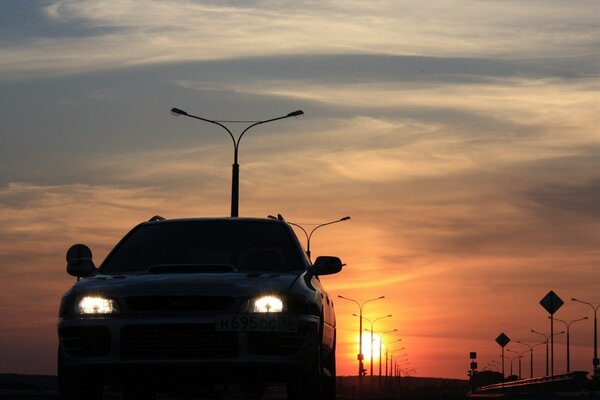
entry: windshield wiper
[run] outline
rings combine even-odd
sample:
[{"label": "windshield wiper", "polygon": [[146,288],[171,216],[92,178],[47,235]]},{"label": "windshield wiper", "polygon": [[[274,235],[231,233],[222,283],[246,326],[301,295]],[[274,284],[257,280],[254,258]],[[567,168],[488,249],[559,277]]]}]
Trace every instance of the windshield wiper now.
[{"label": "windshield wiper", "polygon": [[158,264],[150,267],[146,272],[150,274],[163,274],[186,273],[212,273],[235,272],[239,271],[235,266],[228,264]]}]

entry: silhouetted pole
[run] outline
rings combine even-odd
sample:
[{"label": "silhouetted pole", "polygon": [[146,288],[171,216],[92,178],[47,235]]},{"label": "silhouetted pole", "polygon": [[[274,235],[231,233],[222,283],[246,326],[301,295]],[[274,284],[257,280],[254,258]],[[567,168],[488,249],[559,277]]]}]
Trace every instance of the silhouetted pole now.
[{"label": "silhouetted pole", "polygon": [[357,357],[359,362],[359,381],[362,382],[362,378],[364,369],[364,365],[363,363],[364,357],[362,349],[363,349],[362,344],[363,343],[362,336],[363,333],[362,322],[363,307],[369,302],[385,298],[385,296],[380,296],[380,297],[367,300],[360,304],[358,301],[339,295],[338,294],[338,298],[339,298],[353,302],[359,306],[359,353]]},{"label": "silhouetted pole", "polygon": [[[387,318],[392,317],[391,313],[390,315],[385,316],[377,318],[376,319],[372,321],[365,317],[361,317],[367,320],[370,324],[371,327],[370,332],[371,337],[370,338],[370,375],[372,378],[373,374],[373,359],[374,353],[373,349],[374,333],[374,323],[379,320]],[[354,314],[353,315],[360,318],[358,315]],[[381,359],[381,354],[379,356]]]},{"label": "silhouetted pole", "polygon": [[352,218],[349,216],[347,216],[340,219],[318,225],[314,228],[309,233],[299,224],[287,221],[288,223],[289,224],[297,227],[302,230],[306,237],[307,243],[307,248],[306,253],[308,257],[311,262],[311,254],[310,245],[312,236],[315,231],[320,228],[329,225],[349,220]]},{"label": "silhouetted pole", "polygon": [[[379,348],[379,377],[381,383],[382,371],[382,351],[383,335],[386,335],[397,331],[397,329],[394,329],[389,331],[381,333],[380,335]],[[388,346],[386,344],[386,370],[387,368],[387,348]]]},{"label": "silhouetted pole", "polygon": [[[389,377],[388,370],[388,354],[389,346],[393,343],[397,342],[402,341],[402,339],[398,339],[391,342],[386,345],[386,372],[385,374],[386,378]],[[400,350],[404,350],[404,348],[400,348],[402,349],[397,349]],[[390,355],[391,357],[391,354]]]},{"label": "silhouetted pole", "polygon": [[527,343],[521,341],[517,341],[517,343],[519,343],[528,346],[530,350],[530,378],[533,378],[533,349],[538,346],[544,344],[544,342],[535,344],[536,345],[531,345]]},{"label": "silhouetted pole", "polygon": [[[522,369],[521,367],[522,363],[521,361],[523,357],[523,354],[527,352],[527,351],[522,352],[518,352],[510,349],[507,349],[508,352],[511,352],[516,354],[519,360],[518,363],[518,367],[519,373],[518,378],[521,379],[522,379]],[[512,360],[511,362],[511,376],[512,374]]]},{"label": "silhouetted pole", "polygon": [[600,307],[600,304],[591,303],[579,300],[573,298],[570,300],[577,302],[588,305],[593,309],[594,313],[594,355],[593,359],[594,375],[595,380],[600,379],[600,371],[599,364],[600,366],[600,361],[598,357],[598,335],[597,330],[598,326],[597,319],[597,312]]},{"label": "silhouetted pole", "polygon": [[564,331],[551,335],[547,335],[545,334],[532,329],[531,332],[534,333],[541,335],[545,338],[546,352],[546,376],[549,376],[549,343],[551,336],[554,336],[565,333]]},{"label": "silhouetted pole", "polygon": [[[185,116],[220,126],[227,131],[232,140],[234,148],[234,160],[232,168],[231,217],[239,217],[239,175],[238,152],[240,141],[246,132],[255,126],[275,121],[292,117],[300,117],[304,115],[303,111],[299,110],[288,113],[287,115],[270,119],[258,121],[222,121],[212,120],[190,114],[183,110],[176,108],[172,108],[171,113],[176,116]],[[236,139],[232,133],[223,123],[250,123]]]},{"label": "silhouetted pole", "polygon": [[570,372],[570,326],[574,323],[579,321],[586,320],[588,319],[587,315],[586,317],[568,321],[563,320],[561,319],[555,318],[553,319],[562,323],[566,326],[566,331],[567,359],[567,372]]}]

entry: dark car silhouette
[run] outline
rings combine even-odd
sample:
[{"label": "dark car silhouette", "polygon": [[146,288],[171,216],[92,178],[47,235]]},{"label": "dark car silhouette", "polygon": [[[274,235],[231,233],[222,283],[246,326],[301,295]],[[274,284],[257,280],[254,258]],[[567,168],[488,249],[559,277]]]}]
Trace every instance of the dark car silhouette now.
[{"label": "dark car silhouette", "polygon": [[107,383],[122,388],[127,398],[152,397],[153,392],[191,390],[229,382],[240,383],[246,397],[261,398],[268,383],[286,383],[289,399],[335,399],[335,362],[336,326],[333,303],[319,281],[319,276],[339,272],[343,265],[338,257],[319,257],[312,265],[290,226],[282,219],[236,218],[202,218],[166,220],[158,216],[135,227],[115,247],[99,267],[95,267],[89,247],[80,244],[72,246],[67,253],[67,271],[79,280],[61,299],[58,327],[59,340],[58,359],[59,386],[62,397],[68,399],[100,399]]}]

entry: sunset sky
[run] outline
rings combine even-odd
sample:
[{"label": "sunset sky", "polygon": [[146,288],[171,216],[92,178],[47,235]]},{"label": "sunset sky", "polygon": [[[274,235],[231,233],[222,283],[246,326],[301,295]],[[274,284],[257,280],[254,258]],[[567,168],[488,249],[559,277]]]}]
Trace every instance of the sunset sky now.
[{"label": "sunset sky", "polygon": [[[517,340],[538,344],[540,337],[529,330],[549,331],[549,321],[538,301],[551,289],[566,301],[556,317],[567,320],[590,316],[571,327],[572,369],[592,370],[592,308],[570,301],[571,297],[600,304],[600,6],[597,0],[456,0],[427,2],[412,0],[221,0],[2,0],[0,12],[0,372],[55,374],[56,326],[58,299],[75,281],[65,273],[65,251],[72,243],[88,243],[98,264],[128,229],[156,214],[171,217],[229,216],[232,154],[231,140],[218,127],[168,113],[172,106],[211,119],[267,119],[302,108],[307,116],[257,127],[245,136],[240,149],[240,216],[279,214],[307,228],[348,215],[353,219],[317,230],[310,245],[313,255],[338,255],[347,265],[341,274],[321,278],[336,303],[338,322],[338,375],[357,374],[358,306],[337,298],[338,294],[361,301],[384,295],[386,299],[366,304],[363,315],[372,319],[393,314],[375,324],[375,332],[399,330],[385,339],[398,340],[391,349],[404,348],[417,376],[467,378],[470,351],[478,352],[480,368],[501,357],[495,338],[503,331],[514,341],[506,347],[523,352]],[[565,372],[565,335],[556,337],[555,372]],[[536,375],[544,371],[543,345],[534,351]]]}]

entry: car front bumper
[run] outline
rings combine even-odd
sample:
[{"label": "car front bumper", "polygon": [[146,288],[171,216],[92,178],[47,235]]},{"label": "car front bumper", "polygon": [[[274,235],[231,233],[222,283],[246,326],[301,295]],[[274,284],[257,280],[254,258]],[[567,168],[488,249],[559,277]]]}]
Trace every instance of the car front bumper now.
[{"label": "car front bumper", "polygon": [[58,326],[62,368],[87,369],[109,382],[132,374],[155,375],[159,377],[184,376],[189,373],[224,380],[255,378],[266,380],[284,380],[291,374],[311,368],[314,362],[320,339],[319,334],[320,318],[313,315],[296,315],[298,328],[296,332],[274,331],[265,332],[247,331],[216,331],[214,316],[196,316],[184,315],[163,317],[157,316],[131,316],[119,315],[112,317],[88,318],[61,318]]}]

